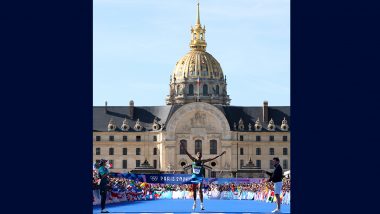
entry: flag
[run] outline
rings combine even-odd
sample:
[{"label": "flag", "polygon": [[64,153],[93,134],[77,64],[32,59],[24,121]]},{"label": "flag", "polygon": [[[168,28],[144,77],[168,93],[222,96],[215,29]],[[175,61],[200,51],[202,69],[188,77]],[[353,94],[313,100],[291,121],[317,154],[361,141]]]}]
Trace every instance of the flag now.
[{"label": "flag", "polygon": [[274,195],[274,191],[271,191],[270,198],[270,200],[269,201],[273,203],[275,198]]},{"label": "flag", "polygon": [[274,196],[274,192],[271,191],[271,190],[268,192],[268,196],[266,202],[268,203],[269,202],[273,202]]},{"label": "flag", "polygon": [[111,196],[116,198],[117,196],[118,198],[118,194],[114,192],[111,192]]}]

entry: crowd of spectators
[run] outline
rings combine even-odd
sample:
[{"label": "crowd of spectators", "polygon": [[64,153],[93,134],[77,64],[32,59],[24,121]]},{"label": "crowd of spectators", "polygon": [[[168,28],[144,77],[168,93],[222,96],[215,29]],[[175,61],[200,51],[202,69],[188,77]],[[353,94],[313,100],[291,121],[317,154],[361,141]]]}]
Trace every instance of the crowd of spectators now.
[{"label": "crowd of spectators", "polygon": [[[166,192],[183,192],[183,198],[192,198],[186,195],[192,194],[192,184],[155,184],[151,183],[149,184],[136,180],[119,177],[109,177],[109,187],[110,191],[108,202],[109,203],[115,202],[114,198],[119,199],[115,201],[127,200],[131,201],[138,200],[149,200],[158,199]],[[268,201],[273,191],[273,183],[265,180],[258,183],[222,183],[218,184],[216,183],[204,184],[203,191],[206,196],[212,193],[232,193],[235,195],[240,195],[249,192],[249,198],[245,197],[244,199]],[[94,169],[93,174],[94,204],[98,203],[99,198],[97,194],[99,179],[97,171]],[[289,196],[288,202],[290,200],[290,188],[291,183],[290,178],[283,178],[283,188],[282,186],[283,197]]]}]

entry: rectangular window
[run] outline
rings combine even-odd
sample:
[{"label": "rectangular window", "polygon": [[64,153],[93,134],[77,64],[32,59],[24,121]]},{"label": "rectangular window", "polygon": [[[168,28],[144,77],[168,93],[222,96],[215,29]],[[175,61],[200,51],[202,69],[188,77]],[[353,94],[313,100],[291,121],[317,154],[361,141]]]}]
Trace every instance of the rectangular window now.
[{"label": "rectangular window", "polygon": [[240,135],[240,141],[244,141],[244,139],[243,135]]},{"label": "rectangular window", "polygon": [[216,172],[214,171],[211,172],[211,177],[214,178],[216,178]]},{"label": "rectangular window", "polygon": [[128,149],[127,148],[123,148],[123,155],[127,155],[128,151]]},{"label": "rectangular window", "polygon": [[136,141],[139,142],[141,141],[141,136],[136,136]]},{"label": "rectangular window", "polygon": [[243,165],[244,167],[244,160],[240,160],[240,169]]},{"label": "rectangular window", "polygon": [[274,136],[269,136],[269,140],[272,141],[274,141]]},{"label": "rectangular window", "polygon": [[240,148],[240,155],[244,155],[244,148]]},{"label": "rectangular window", "polygon": [[153,163],[154,168],[157,169],[157,160],[154,160]]},{"label": "rectangular window", "polygon": [[273,160],[270,160],[270,169],[274,169]]},{"label": "rectangular window", "polygon": [[283,167],[284,169],[288,169],[288,161],[287,160],[283,160]]},{"label": "rectangular window", "polygon": [[[191,83],[189,86],[188,92],[189,91],[188,95],[189,94],[191,96],[195,95],[194,94],[194,87]],[[193,71],[192,72],[193,74]]]},{"label": "rectangular window", "polygon": [[111,167],[109,168],[112,169],[114,168],[114,161],[113,160],[109,160],[109,163]]},{"label": "rectangular window", "polygon": [[270,148],[269,153],[269,155],[274,155],[274,148]]},{"label": "rectangular window", "polygon": [[114,136],[109,136],[109,141],[114,141]]},{"label": "rectangular window", "polygon": [[129,168],[127,166],[127,160],[123,160],[122,164],[122,168],[125,169]]},{"label": "rectangular window", "polygon": [[136,160],[136,167],[140,167],[140,160]]},{"label": "rectangular window", "polygon": [[109,148],[109,155],[114,155],[114,148]]},{"label": "rectangular window", "polygon": [[183,147],[180,146],[180,154],[186,154],[186,152],[185,152],[187,148],[187,141],[185,140],[180,140],[180,143],[182,143]]},{"label": "rectangular window", "polygon": [[101,149],[100,148],[96,148],[96,155],[100,155],[101,153]]},{"label": "rectangular window", "polygon": [[158,149],[157,148],[153,148],[153,155],[157,155],[158,151]]},{"label": "rectangular window", "polygon": [[256,148],[256,155],[261,155],[261,148]]},{"label": "rectangular window", "polygon": [[199,153],[198,152],[202,153],[202,141],[200,140],[196,140],[195,143],[195,154]]},{"label": "rectangular window", "polygon": [[256,136],[256,141],[261,141],[261,136]]},{"label": "rectangular window", "polygon": [[96,136],[96,141],[101,141],[101,136]]},{"label": "rectangular window", "polygon": [[283,148],[283,155],[288,155],[288,149],[287,148]]},{"label": "rectangular window", "polygon": [[141,155],[141,149],[140,148],[136,148],[136,155]]},{"label": "rectangular window", "polygon": [[256,167],[261,168],[261,160],[256,160]]},{"label": "rectangular window", "polygon": [[217,154],[217,141],[215,140],[210,140],[210,154]]},{"label": "rectangular window", "polygon": [[153,136],[153,141],[156,142],[157,140],[157,136]]},{"label": "rectangular window", "polygon": [[127,136],[123,136],[123,140],[124,142],[128,141],[128,137]]},{"label": "rectangular window", "polygon": [[288,141],[288,140],[287,136],[283,136],[283,141]]}]

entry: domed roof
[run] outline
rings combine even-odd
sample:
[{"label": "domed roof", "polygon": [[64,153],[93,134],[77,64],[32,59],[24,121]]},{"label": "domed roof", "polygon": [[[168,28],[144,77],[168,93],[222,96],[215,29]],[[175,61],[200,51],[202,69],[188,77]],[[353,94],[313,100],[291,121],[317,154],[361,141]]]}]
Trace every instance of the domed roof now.
[{"label": "domed roof", "polygon": [[166,105],[181,104],[185,104],[195,102],[206,102],[212,104],[218,104],[229,105],[231,99],[227,93],[227,82],[219,62],[210,54],[206,50],[207,45],[205,35],[206,29],[204,25],[202,28],[200,21],[199,8],[199,4],[198,2],[196,24],[191,29],[190,51],[177,61],[176,65],[172,73],[169,86],[169,95],[166,96]]},{"label": "domed roof", "polygon": [[172,74],[173,79],[175,77],[177,82],[178,81],[185,78],[198,78],[198,75],[200,78],[213,79],[223,79],[223,72],[221,67],[219,63],[212,55],[205,51],[197,50],[192,50],[181,58],[177,62]]}]

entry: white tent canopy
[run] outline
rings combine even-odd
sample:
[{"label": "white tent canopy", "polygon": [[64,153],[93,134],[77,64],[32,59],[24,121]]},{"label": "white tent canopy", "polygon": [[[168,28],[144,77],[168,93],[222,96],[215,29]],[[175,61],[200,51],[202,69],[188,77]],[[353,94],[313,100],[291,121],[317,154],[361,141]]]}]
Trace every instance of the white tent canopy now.
[{"label": "white tent canopy", "polygon": [[290,170],[284,172],[284,176],[289,177],[290,177]]}]

